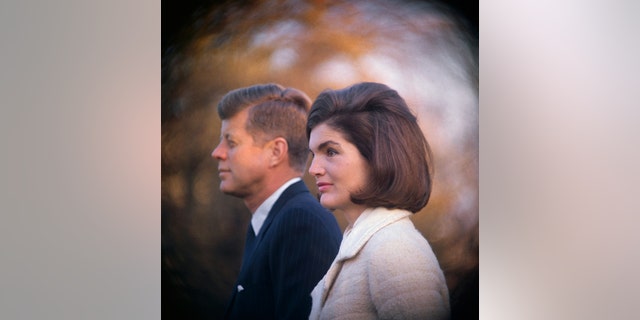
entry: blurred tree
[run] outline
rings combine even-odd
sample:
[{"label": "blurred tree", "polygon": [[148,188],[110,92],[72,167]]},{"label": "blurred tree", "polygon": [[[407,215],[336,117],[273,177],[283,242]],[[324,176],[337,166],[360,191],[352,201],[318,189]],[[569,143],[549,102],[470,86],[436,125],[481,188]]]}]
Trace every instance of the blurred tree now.
[{"label": "blurred tree", "polygon": [[[397,90],[414,109],[434,152],[436,171],[432,201],[413,218],[416,226],[431,243],[445,272],[454,303],[467,300],[469,288],[477,290],[478,244],[478,106],[477,3],[470,19],[463,19],[468,7],[452,8],[432,1],[228,1],[220,3],[193,1],[179,5],[175,2],[163,2],[162,49],[162,197],[162,314],[166,319],[181,318],[197,319],[221,317],[239,269],[245,229],[251,216],[240,200],[220,193],[215,161],[208,156],[219,140],[220,123],[214,107],[223,95],[233,89],[259,83],[273,82],[302,89],[313,99],[325,88],[337,89],[361,81],[382,82]],[[305,180],[314,191],[311,177],[306,176]],[[343,229],[346,221],[337,215]]]}]

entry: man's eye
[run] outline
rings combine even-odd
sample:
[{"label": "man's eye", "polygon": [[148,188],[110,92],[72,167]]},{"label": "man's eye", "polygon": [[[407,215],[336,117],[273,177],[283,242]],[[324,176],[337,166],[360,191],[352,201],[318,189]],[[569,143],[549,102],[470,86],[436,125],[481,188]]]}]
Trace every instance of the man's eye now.
[{"label": "man's eye", "polygon": [[332,157],[338,154],[338,152],[332,149],[328,149],[327,151],[327,155],[331,157]]}]

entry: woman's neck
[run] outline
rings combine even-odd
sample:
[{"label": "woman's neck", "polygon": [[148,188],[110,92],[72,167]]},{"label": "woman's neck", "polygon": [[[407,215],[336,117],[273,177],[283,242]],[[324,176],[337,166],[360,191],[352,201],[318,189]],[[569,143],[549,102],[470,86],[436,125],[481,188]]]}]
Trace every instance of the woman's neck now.
[{"label": "woman's neck", "polygon": [[363,205],[354,205],[350,207],[342,210],[341,210],[343,214],[348,223],[348,227],[350,228],[354,225],[356,221],[360,216],[367,208],[367,206]]}]

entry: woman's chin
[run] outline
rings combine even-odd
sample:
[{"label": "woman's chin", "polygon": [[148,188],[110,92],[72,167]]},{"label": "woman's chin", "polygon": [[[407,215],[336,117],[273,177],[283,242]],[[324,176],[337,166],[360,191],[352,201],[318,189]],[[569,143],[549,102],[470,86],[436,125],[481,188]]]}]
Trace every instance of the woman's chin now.
[{"label": "woman's chin", "polygon": [[320,198],[320,204],[324,207],[330,210],[333,210],[332,205],[332,203],[329,198],[325,195],[321,195]]}]

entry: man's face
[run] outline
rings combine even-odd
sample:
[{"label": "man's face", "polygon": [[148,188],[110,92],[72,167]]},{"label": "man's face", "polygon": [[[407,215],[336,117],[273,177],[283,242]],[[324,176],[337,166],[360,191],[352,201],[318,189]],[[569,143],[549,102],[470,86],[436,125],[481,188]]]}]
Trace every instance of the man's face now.
[{"label": "man's face", "polygon": [[256,143],[251,135],[246,131],[245,126],[249,110],[245,109],[231,118],[223,121],[221,125],[221,137],[220,142],[216,148],[212,152],[211,156],[218,160],[218,170],[221,181],[220,186],[220,190],[227,194],[242,198],[250,197],[258,192],[263,188],[268,165],[267,150]]}]

